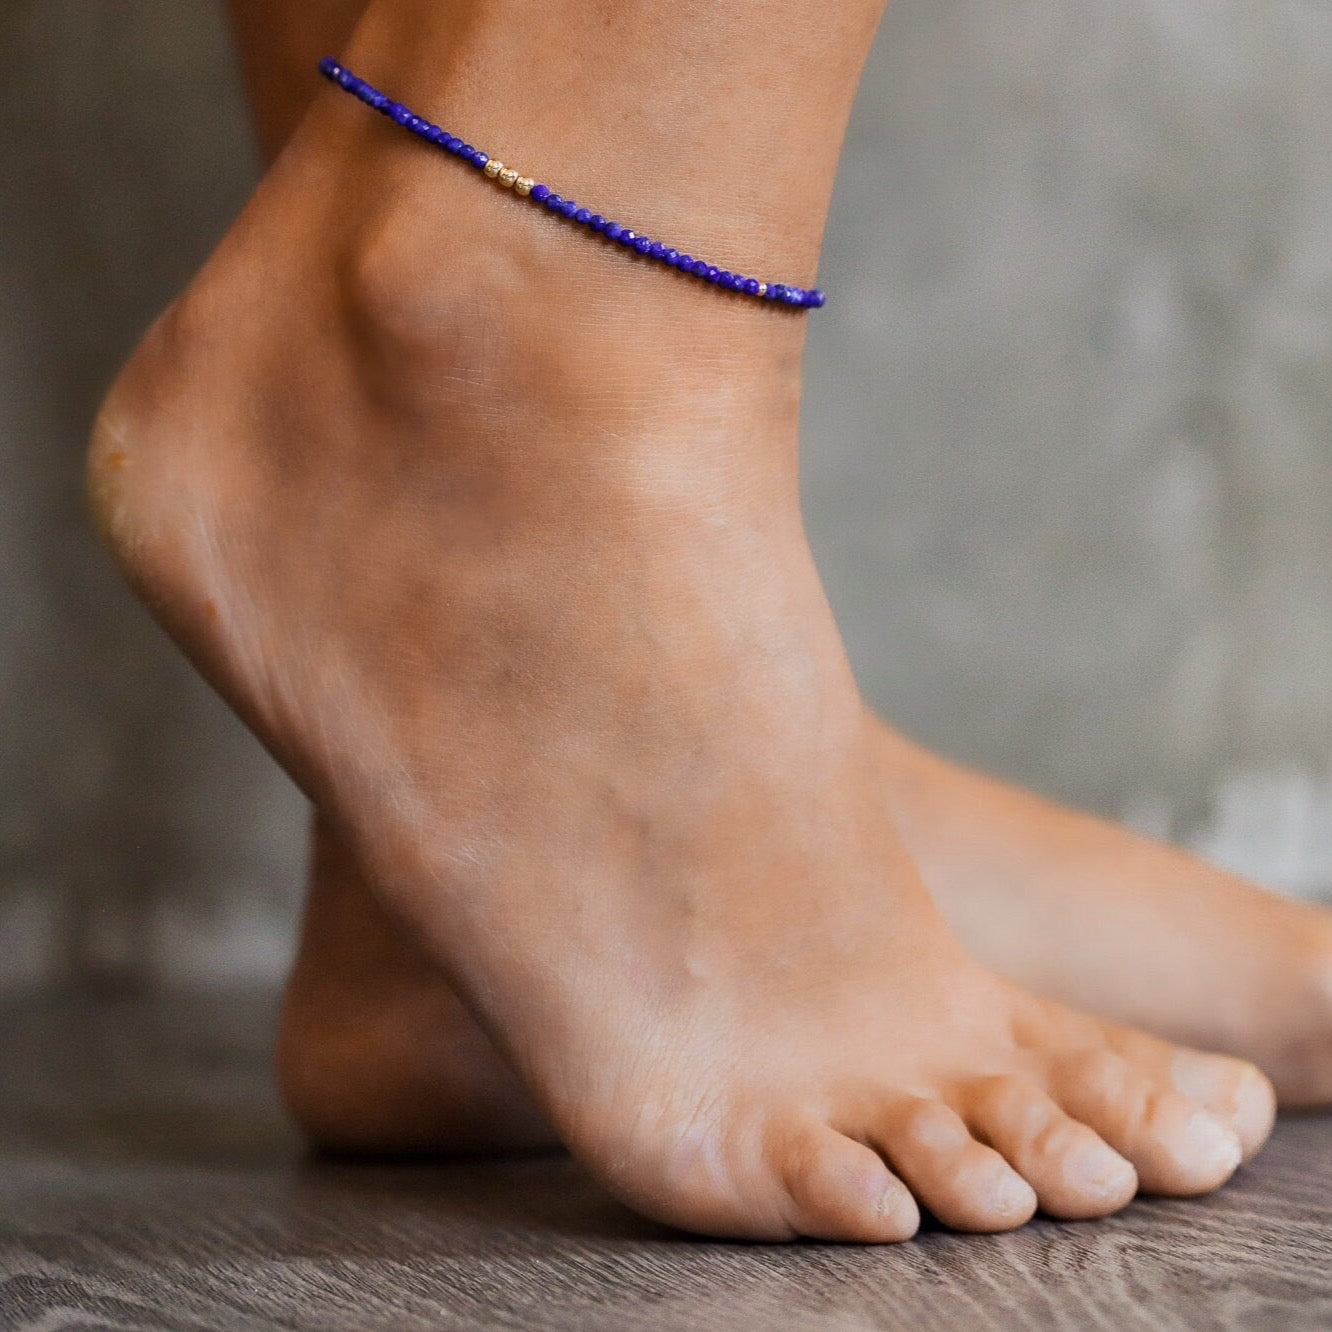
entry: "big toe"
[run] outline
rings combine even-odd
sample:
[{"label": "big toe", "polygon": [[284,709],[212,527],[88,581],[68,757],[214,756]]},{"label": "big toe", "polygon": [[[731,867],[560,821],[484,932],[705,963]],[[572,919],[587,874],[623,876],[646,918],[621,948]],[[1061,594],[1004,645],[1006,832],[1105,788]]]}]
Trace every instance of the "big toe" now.
[{"label": "big toe", "polygon": [[1243,1160],[1250,1159],[1269,1138],[1276,1115],[1276,1093],[1270,1081],[1256,1066],[1242,1059],[1182,1047],[1140,1032],[1107,1024],[1105,1028],[1107,1044],[1136,1068],[1166,1084],[1211,1114],[1235,1134],[1240,1143]]},{"label": "big toe", "polygon": [[1276,1094],[1271,1082],[1253,1065],[1244,1060],[1181,1049],[1176,1051],[1171,1063],[1171,1080],[1176,1089],[1199,1104],[1234,1132],[1240,1143],[1244,1160],[1250,1159],[1269,1138],[1274,1124],[1276,1111]]},{"label": "big toe", "polygon": [[1100,1050],[1060,1060],[1052,1071],[1050,1091],[1067,1114],[1087,1125],[1134,1166],[1143,1191],[1176,1196],[1191,1196],[1215,1190],[1231,1176],[1243,1157],[1241,1141],[1234,1129],[1158,1075],[1151,1074],[1112,1050]]}]

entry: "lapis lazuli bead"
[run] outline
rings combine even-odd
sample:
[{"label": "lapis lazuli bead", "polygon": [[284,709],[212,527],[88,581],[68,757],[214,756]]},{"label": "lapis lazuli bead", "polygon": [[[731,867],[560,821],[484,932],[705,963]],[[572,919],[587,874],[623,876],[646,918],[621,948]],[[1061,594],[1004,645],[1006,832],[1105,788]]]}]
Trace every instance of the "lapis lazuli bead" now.
[{"label": "lapis lazuli bead", "polygon": [[[518,185],[517,193],[641,254],[727,290],[803,308],[822,308],[827,296],[817,288],[806,289],[781,283],[766,284],[678,251],[562,197],[542,183],[533,183],[514,172],[497,170],[493,173],[504,185]],[[491,162],[489,154],[452,135],[370,85],[328,56],[319,62],[320,73],[370,107],[384,114],[413,134],[457,156],[479,169]]]}]

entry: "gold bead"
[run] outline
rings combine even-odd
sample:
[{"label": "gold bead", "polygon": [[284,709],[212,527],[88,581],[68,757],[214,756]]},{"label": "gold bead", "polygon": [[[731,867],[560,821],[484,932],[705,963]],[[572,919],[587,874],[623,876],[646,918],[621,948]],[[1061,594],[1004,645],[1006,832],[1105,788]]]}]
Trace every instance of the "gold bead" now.
[{"label": "gold bead", "polygon": [[518,176],[514,184],[514,189],[517,194],[525,196],[530,194],[533,188],[535,183],[534,179],[526,177]]},{"label": "gold bead", "polygon": [[496,159],[492,158],[484,165],[484,173],[492,179],[497,177],[504,169],[504,163]]},{"label": "gold bead", "polygon": [[516,184],[518,177],[518,172],[514,169],[505,168],[499,174],[499,180],[502,185],[507,188],[511,188]]},{"label": "gold bead", "polygon": [[759,283],[758,296],[762,297],[766,295],[767,289],[767,284],[764,282]]}]

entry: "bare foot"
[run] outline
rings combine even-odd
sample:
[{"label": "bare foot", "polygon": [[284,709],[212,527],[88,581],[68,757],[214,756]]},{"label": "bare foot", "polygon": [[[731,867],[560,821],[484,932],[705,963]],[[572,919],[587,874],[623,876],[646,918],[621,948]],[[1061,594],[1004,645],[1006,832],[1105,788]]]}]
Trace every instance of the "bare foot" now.
[{"label": "bare foot", "polygon": [[[800,322],[664,278],[655,285],[617,255],[568,253],[566,236],[523,205],[468,182],[431,209],[416,148],[327,98],[316,109],[207,268],[144,342],[106,403],[89,457],[93,502],[109,546],[161,622],[331,819],[413,945],[442,970],[560,1138],[616,1194],[649,1216],[695,1231],[738,1237],[896,1241],[915,1231],[919,1203],[960,1229],[1011,1229],[1041,1207],[1059,1217],[1103,1216],[1143,1189],[1185,1196],[1218,1187],[1271,1127],[1271,1087],[1248,1063],[1183,1050],[1025,993],[974,964],[942,923],[893,829],[882,743],[860,703],[800,530],[795,459]],[[520,1107],[507,1114],[520,1133],[535,1121]]]},{"label": "bare foot", "polygon": [[1001,974],[1049,996],[1167,1038],[1252,1060],[1273,1080],[1281,1105],[1296,1107],[1332,1104],[1332,911],[1281,897],[1175,849],[952,764],[884,729],[891,808],[899,830],[944,916],[976,957]]},{"label": "bare foot", "polygon": [[[1274,1079],[1280,1100],[1291,1107],[1332,1102],[1332,942],[1327,911],[1277,897],[1180,852],[957,767],[881,728],[898,824],[946,918],[977,956],[1014,980],[1169,1038],[1250,1058]],[[556,1139],[437,968],[421,957],[383,911],[354,862],[331,829],[317,825],[302,943],[285,998],[279,1068],[292,1112],[314,1141],[359,1152],[456,1152],[553,1144]]]}]

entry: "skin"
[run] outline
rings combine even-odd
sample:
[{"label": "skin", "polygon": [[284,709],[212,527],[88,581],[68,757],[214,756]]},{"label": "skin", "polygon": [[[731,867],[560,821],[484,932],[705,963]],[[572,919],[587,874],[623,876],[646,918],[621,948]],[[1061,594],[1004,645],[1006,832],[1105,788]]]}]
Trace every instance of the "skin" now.
[{"label": "skin", "polygon": [[[411,947],[440,971],[560,1139],[615,1194],[649,1217],[714,1236],[891,1242],[914,1233],[922,1207],[962,1230],[1008,1230],[1042,1209],[1063,1218],[1106,1215],[1142,1189],[1184,1197],[1216,1188],[1271,1129],[1272,1088],[1249,1063],[1177,1047],[1025,992],[973,962],[941,920],[893,824],[890,757],[857,692],[805,542],[798,507],[796,430],[804,320],[646,267],[578,236],[331,90],[322,95],[214,257],[141,344],[102,409],[88,459],[92,503],[107,545],[158,619],[315,802]],[[428,0],[373,3],[346,49],[347,63],[491,145],[513,144],[551,180],[710,255],[757,254],[796,283],[813,276],[838,144],[879,6],[784,0],[766,7],[763,43],[744,14],[709,6],[547,3],[515,25],[505,7],[479,3],[450,15]]]},{"label": "skin", "polygon": [[[1285,1105],[1304,1106],[1332,1102],[1332,927],[1328,912],[1283,899],[1175,850],[953,765],[881,727],[893,817],[943,916],[975,956],[1003,975],[1052,997],[1175,1040],[1243,1056],[1265,1069]],[[520,1082],[439,971],[382,909],[348,848],[327,821],[316,821],[305,925],[284,1005],[279,1052],[280,1078],[293,1113],[314,1142],[354,1151],[463,1151],[549,1144],[555,1136]],[[343,52],[364,9],[363,0],[232,0],[231,8],[257,139],[269,162],[292,136],[318,84],[311,72],[320,55]]]}]

